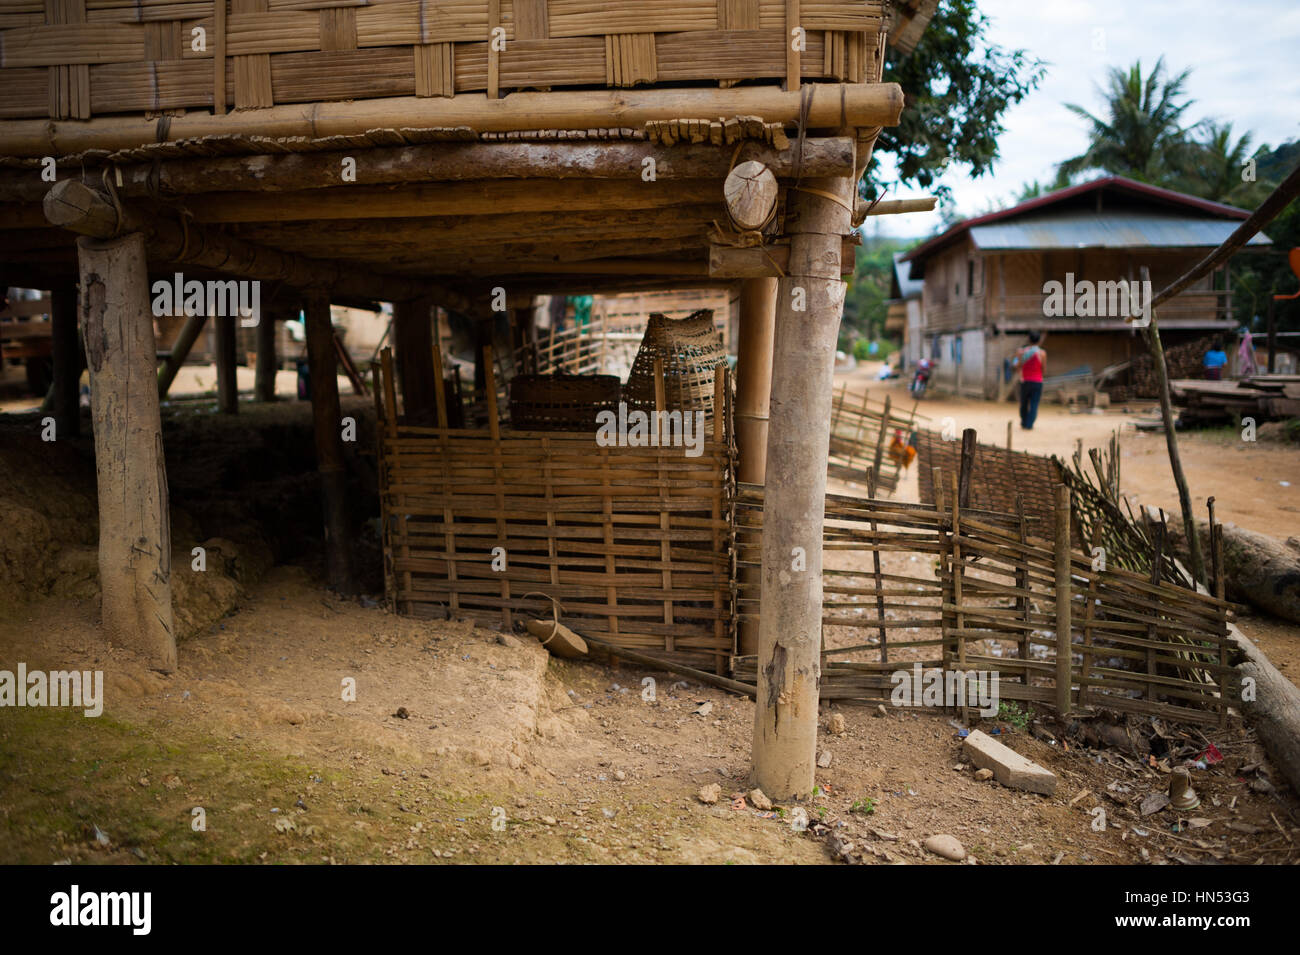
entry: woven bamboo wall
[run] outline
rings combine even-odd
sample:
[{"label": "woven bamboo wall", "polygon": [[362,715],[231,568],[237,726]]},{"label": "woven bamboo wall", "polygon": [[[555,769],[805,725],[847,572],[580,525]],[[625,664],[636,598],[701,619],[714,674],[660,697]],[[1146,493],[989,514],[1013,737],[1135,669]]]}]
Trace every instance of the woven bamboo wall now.
[{"label": "woven bamboo wall", "polygon": [[[707,432],[702,455],[688,458],[682,448],[600,447],[592,434],[461,430],[411,427],[382,410],[380,434],[381,494],[385,533],[386,581],[398,611],[419,616],[466,615],[511,628],[517,619],[550,617],[552,604],[540,592],[560,601],[565,624],[620,646],[659,653],[693,665],[724,671],[730,654],[730,487],[735,453],[726,434]],[[494,548],[504,548],[505,565],[493,568]]]},{"label": "woven bamboo wall", "polygon": [[[878,82],[883,54],[883,0],[375,0],[228,0],[222,26],[213,0],[0,0],[0,117],[86,118],[93,115],[213,108],[220,84],[228,107],[253,108],[277,104],[400,96],[451,96],[458,93],[583,86],[628,87],[642,85],[797,79]],[[805,50],[787,56],[794,27],[805,30]]]}]

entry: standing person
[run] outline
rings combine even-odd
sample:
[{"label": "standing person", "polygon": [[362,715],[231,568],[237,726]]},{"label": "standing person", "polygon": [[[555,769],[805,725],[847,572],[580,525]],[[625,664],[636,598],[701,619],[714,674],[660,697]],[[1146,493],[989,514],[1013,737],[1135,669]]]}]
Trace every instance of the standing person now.
[{"label": "standing person", "polygon": [[1041,333],[1033,330],[1029,334],[1029,344],[1019,349],[1013,363],[1019,368],[1021,379],[1019,387],[1021,427],[1025,430],[1032,430],[1037,416],[1039,403],[1042,395],[1046,352],[1040,347]]},{"label": "standing person", "polygon": [[1210,347],[1205,354],[1203,360],[1204,373],[1207,380],[1217,381],[1222,380],[1223,371],[1229,358],[1224,350],[1221,336],[1215,335]]},{"label": "standing person", "polygon": [[1242,378],[1250,377],[1258,373],[1259,368],[1251,333],[1248,329],[1243,329],[1243,335],[1238,350],[1238,375]]}]

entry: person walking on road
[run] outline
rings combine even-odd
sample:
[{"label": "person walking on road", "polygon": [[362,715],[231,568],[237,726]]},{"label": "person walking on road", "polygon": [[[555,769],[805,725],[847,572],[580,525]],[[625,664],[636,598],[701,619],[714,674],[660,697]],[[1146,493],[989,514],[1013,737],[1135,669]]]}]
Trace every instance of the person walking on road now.
[{"label": "person walking on road", "polygon": [[1021,426],[1025,430],[1032,430],[1035,423],[1042,394],[1046,352],[1040,347],[1041,333],[1032,330],[1029,334],[1029,344],[1018,349],[1014,362],[1020,372],[1021,381],[1019,387],[1020,411]]}]

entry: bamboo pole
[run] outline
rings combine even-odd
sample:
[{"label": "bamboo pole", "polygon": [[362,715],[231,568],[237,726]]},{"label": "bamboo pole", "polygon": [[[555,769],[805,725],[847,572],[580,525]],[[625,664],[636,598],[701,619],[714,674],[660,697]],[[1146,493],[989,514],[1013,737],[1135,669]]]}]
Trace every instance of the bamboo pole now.
[{"label": "bamboo pole", "polygon": [[[309,190],[341,186],[340,170],[345,157],[357,159],[357,185],[526,179],[562,180],[569,179],[641,181],[650,160],[657,181],[725,178],[731,166],[732,151],[705,144],[679,144],[672,147],[646,141],[609,141],[594,148],[589,142],[453,142],[430,145],[285,153],[265,155],[167,159],[159,163],[132,163],[116,166],[114,174],[121,176],[120,197],[129,198],[191,195],[232,190],[258,193]],[[854,143],[849,137],[806,138],[800,167],[806,176],[848,175],[854,165]],[[25,170],[0,170],[0,202],[40,202],[49,186]],[[793,175],[797,148],[777,149],[755,141],[746,141],[737,160],[760,162],[780,178]],[[893,205],[880,203],[875,214]]]},{"label": "bamboo pole", "polygon": [[[768,426],[772,377],[778,284],[775,278],[745,280],[740,287],[740,320],[734,424],[737,449],[736,480],[749,484],[763,484],[765,478]],[[743,655],[757,654],[759,647],[758,625],[752,620],[743,620],[738,625],[738,650]],[[738,570],[743,582],[753,585],[760,581],[758,568],[743,567]],[[759,515],[746,510],[738,517],[746,526],[758,523]]]},{"label": "bamboo pole", "polygon": [[[1145,331],[1156,375],[1168,454],[1179,497],[1185,536],[1187,540],[1192,573],[1194,582],[1205,582],[1205,570],[1199,538],[1196,530],[1191,498],[1186,477],[1183,470],[1174,420],[1166,359],[1160,336],[1154,301],[1150,309],[1150,321]],[[1149,267],[1142,266],[1140,275],[1143,283],[1150,283]]]},{"label": "bamboo pole", "polygon": [[[83,121],[11,120],[0,126],[0,154],[17,157],[65,156],[93,149],[116,151],[155,143],[224,135],[319,138],[362,135],[373,129],[426,129],[467,127],[481,133],[541,129],[640,128],[650,121],[698,117],[762,116],[766,122],[795,123],[800,118],[801,92],[765,85],[714,89],[707,88],[518,92],[494,101],[482,94],[462,93],[452,97],[406,97],[280,105],[213,116],[198,112],[172,117],[164,129],[154,119],[106,117]],[[896,126],[905,105],[901,87],[892,83],[866,84],[814,84],[807,114],[807,128]]]}]

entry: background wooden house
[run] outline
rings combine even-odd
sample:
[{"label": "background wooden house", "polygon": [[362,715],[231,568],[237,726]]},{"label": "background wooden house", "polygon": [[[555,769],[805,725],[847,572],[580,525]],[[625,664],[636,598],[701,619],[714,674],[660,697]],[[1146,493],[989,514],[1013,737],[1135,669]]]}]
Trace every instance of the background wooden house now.
[{"label": "background wooden house", "polygon": [[[1136,281],[1145,265],[1157,292],[1229,237],[1248,212],[1120,177],[1107,177],[1031,200],[1005,210],[962,221],[904,256],[909,278],[924,280],[920,339],[907,354],[910,362],[923,356],[938,360],[932,383],[952,392],[987,398],[1004,397],[1010,386],[1003,373],[1003,361],[1024,343],[1027,331],[1044,331],[1050,377],[1086,367],[1094,374],[1145,353],[1140,335],[1123,316],[1053,317],[1045,316],[1046,282],[1065,282],[1068,274],[1090,282]],[[1233,329],[1232,291],[1226,267],[1160,308],[1159,324],[1169,346]],[[1269,244],[1262,234],[1251,241],[1252,247]]]}]

